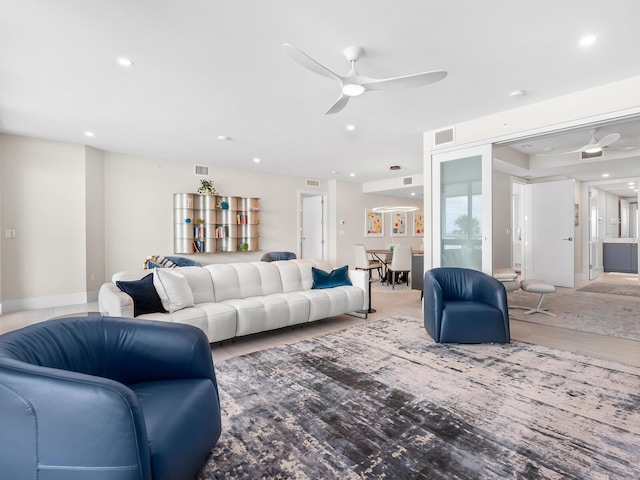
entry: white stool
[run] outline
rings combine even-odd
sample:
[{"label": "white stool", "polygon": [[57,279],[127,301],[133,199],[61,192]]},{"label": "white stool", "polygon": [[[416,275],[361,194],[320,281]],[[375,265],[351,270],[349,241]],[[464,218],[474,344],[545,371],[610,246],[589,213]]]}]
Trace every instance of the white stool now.
[{"label": "white stool", "polygon": [[527,310],[524,314],[540,313],[555,317],[555,315],[542,308],[541,307],[545,294],[550,293],[556,293],[556,288],[555,286],[538,279],[527,279],[520,282],[520,287],[522,291],[530,293],[537,293],[541,294],[538,304],[536,308],[527,309],[526,307],[510,307],[513,308],[519,308]]}]

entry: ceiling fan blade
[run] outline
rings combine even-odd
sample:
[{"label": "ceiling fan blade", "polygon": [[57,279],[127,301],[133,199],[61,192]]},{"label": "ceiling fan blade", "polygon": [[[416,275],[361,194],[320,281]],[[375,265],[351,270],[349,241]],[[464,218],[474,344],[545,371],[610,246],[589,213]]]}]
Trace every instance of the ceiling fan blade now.
[{"label": "ceiling fan blade", "polygon": [[318,74],[337,81],[341,84],[342,82],[342,78],[310,57],[309,56],[292,45],[285,43],[282,47],[285,52],[295,61],[304,67]]},{"label": "ceiling fan blade", "polygon": [[409,88],[421,86],[435,83],[445,78],[447,75],[447,71],[432,71],[385,79],[362,79],[365,81],[360,84],[368,90],[375,90]]},{"label": "ceiling fan blade", "polygon": [[341,94],[341,96],[334,103],[325,113],[326,114],[332,114],[336,113],[340,111],[345,107],[348,102],[350,98],[350,97],[344,94]]},{"label": "ceiling fan blade", "polygon": [[540,153],[534,155],[539,156],[541,157],[544,156],[567,155],[565,154],[579,153],[583,152],[585,147],[582,147],[582,148],[574,150],[566,151],[561,151],[549,153]]},{"label": "ceiling fan blade", "polygon": [[596,146],[602,148],[614,143],[620,139],[620,134],[618,133],[613,133],[608,135],[607,135],[597,142]]}]

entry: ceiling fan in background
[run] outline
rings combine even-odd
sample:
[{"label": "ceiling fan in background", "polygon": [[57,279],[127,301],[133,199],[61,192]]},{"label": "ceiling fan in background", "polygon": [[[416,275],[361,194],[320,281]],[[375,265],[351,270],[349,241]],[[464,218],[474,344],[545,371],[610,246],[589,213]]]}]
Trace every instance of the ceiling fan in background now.
[{"label": "ceiling fan in background", "polygon": [[616,142],[620,139],[621,135],[618,133],[612,133],[605,136],[599,140],[595,139],[598,129],[593,129],[591,132],[591,138],[587,144],[577,149],[567,151],[539,154],[541,156],[560,155],[574,153],[580,153],[582,159],[595,158],[603,155],[603,149]]},{"label": "ceiling fan in background", "polygon": [[282,48],[294,61],[313,72],[335,81],[340,85],[341,95],[324,114],[333,114],[339,112],[345,107],[351,97],[360,95],[371,90],[378,90],[410,88],[431,84],[444,79],[447,75],[447,71],[433,71],[382,79],[376,79],[360,75],[356,70],[356,63],[363,53],[363,48],[355,46],[345,49],[344,53],[351,66],[349,73],[344,77],[336,74],[313,59],[303,52],[292,45],[285,43]]}]

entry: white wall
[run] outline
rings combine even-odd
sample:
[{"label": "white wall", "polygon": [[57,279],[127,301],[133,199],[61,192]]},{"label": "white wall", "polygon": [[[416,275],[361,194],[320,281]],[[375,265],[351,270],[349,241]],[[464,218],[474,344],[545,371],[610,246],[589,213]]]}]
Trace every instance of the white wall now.
[{"label": "white wall", "polygon": [[16,230],[16,238],[2,238],[2,298],[4,312],[20,308],[33,308],[86,302],[85,199],[85,167],[83,146],[9,135],[3,135],[1,146],[2,170],[1,196],[2,200],[2,233],[7,229]]},{"label": "white wall", "polygon": [[105,204],[104,163],[104,152],[90,147],[85,147],[85,157],[86,169],[85,186],[86,208],[85,212],[86,230],[86,270],[85,274],[86,288],[90,301],[96,300],[98,291],[105,277]]},{"label": "white wall", "polygon": [[[194,175],[192,163],[153,159],[113,153],[105,153],[106,275],[109,279],[114,272],[140,268],[148,255],[167,255],[173,253],[173,193],[195,192],[199,186],[201,177]],[[219,168],[211,165],[211,178],[219,194],[260,198],[260,245],[262,252],[248,252],[203,254],[193,255],[194,259],[204,264],[256,261],[267,251],[297,251],[297,232],[298,224],[297,193],[299,189],[308,189],[303,178],[249,172],[241,170]]]},{"label": "white wall", "polygon": [[620,224],[616,222],[620,219],[619,204],[620,197],[608,192],[601,192],[605,194],[606,202],[605,210],[606,212],[604,218],[605,218],[606,228],[605,238],[618,238],[620,235]]}]

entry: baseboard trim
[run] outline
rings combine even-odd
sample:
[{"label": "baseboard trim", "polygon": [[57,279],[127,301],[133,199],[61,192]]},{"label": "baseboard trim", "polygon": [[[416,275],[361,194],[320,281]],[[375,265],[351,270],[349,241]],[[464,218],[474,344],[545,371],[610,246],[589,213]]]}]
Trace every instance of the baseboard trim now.
[{"label": "baseboard trim", "polygon": [[0,305],[0,310],[2,314],[26,310],[33,310],[37,309],[59,307],[73,305],[85,304],[96,300],[98,292],[84,292],[64,295],[37,297],[3,301]]}]

